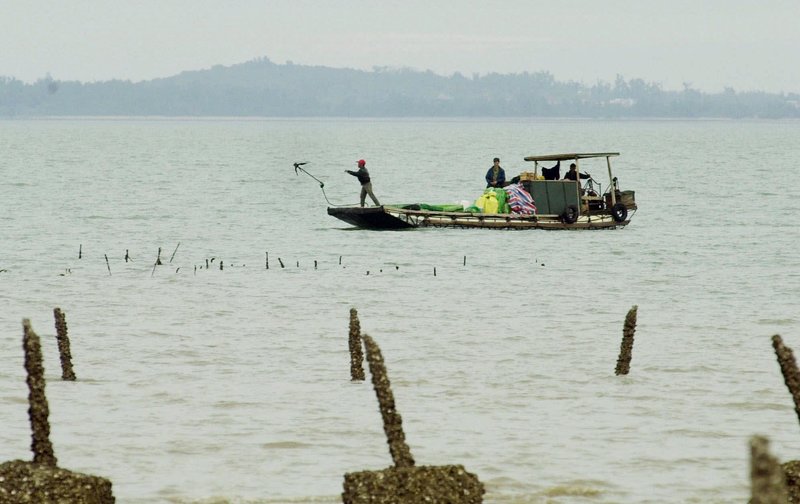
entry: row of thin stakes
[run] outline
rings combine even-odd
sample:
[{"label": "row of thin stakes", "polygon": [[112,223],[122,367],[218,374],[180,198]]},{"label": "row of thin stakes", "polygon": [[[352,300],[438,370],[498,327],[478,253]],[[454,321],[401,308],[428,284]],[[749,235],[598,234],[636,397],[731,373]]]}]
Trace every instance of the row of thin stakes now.
[{"label": "row of thin stakes", "polygon": [[[209,258],[205,258],[205,269],[208,270],[218,267],[219,270],[224,270],[224,264],[222,260],[218,260],[216,267],[214,264],[216,257]],[[162,248],[158,247],[157,256],[151,272],[151,277],[154,276],[157,267],[164,264],[161,259]],[[104,254],[105,261],[109,276],[113,275],[107,253]],[[133,260],[129,253],[129,249],[126,249],[124,258],[125,262],[132,262]],[[265,254],[265,269],[270,269],[269,256],[268,250]],[[171,264],[180,245],[179,241],[169,260]],[[276,258],[283,270],[286,266],[281,257]],[[82,243],[79,247],[78,259],[82,259]],[[318,269],[319,261],[313,260],[314,270]],[[433,276],[437,276],[437,268],[433,266]],[[467,257],[463,256],[463,265],[466,266],[467,261]],[[338,259],[338,264],[342,266],[342,255]],[[194,265],[194,273],[197,274],[198,266]],[[296,260],[296,267],[300,268],[300,262]],[[178,273],[181,268],[179,266],[174,273]],[[370,276],[370,272],[368,269],[365,274]],[[204,269],[202,263],[198,269]],[[399,271],[399,266],[395,265],[395,269]],[[71,273],[70,268],[66,272]],[[380,269],[381,274],[384,269]],[[541,266],[545,266],[542,262]]]}]

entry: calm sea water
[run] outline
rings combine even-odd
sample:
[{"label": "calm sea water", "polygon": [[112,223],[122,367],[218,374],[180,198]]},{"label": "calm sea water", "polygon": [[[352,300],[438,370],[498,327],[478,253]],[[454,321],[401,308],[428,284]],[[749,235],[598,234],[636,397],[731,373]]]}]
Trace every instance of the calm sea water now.
[{"label": "calm sea water", "polygon": [[[800,126],[799,122],[458,120],[197,120],[74,119],[0,122],[0,387],[0,461],[31,458],[20,322],[27,317],[43,339],[52,442],[61,467],[111,478],[118,503],[338,502],[345,472],[385,468],[391,464],[372,385],[350,382],[347,343],[349,308],[358,308],[362,329],[381,344],[408,441],[419,465],[462,464],[487,484],[486,503],[742,502],[749,497],[749,436],[763,433],[782,462],[800,458],[800,427],[771,346],[770,335],[782,334],[788,346],[800,349],[800,233],[795,219],[800,212]],[[325,214],[327,205],[357,202],[358,181],[343,172],[365,157],[381,202],[453,203],[478,197],[492,157],[499,156],[509,176],[532,167],[522,157],[558,151],[621,151],[613,164],[623,190],[634,189],[640,208],[627,228],[613,231],[569,232],[423,229],[399,232],[357,231]],[[67,316],[77,383],[61,382],[52,311],[58,305]],[[626,312],[640,307],[630,376],[613,375]],[[291,168],[296,160],[325,183],[325,195],[313,179]],[[605,164],[588,162],[581,167],[604,182]],[[153,268],[159,247],[164,265]]]}]

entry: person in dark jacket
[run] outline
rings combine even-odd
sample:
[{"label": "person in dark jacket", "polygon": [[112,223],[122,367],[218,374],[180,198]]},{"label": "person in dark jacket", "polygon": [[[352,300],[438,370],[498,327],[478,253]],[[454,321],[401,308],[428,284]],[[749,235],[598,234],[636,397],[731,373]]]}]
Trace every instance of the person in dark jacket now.
[{"label": "person in dark jacket", "polygon": [[357,171],[345,170],[345,172],[357,177],[361,185],[360,202],[360,206],[364,208],[367,194],[368,194],[376,206],[380,206],[380,203],[373,193],[371,181],[368,171],[365,165],[366,163],[364,159],[360,159],[357,163],[359,169]]},{"label": "person in dark jacket", "polygon": [[571,163],[569,171],[567,172],[562,180],[570,180],[577,181],[579,175],[580,179],[587,179],[591,177],[588,173],[582,173],[578,174],[577,167],[575,163]]},{"label": "person in dark jacket", "polygon": [[502,167],[500,167],[500,158],[495,157],[493,161],[493,165],[487,172],[485,177],[487,184],[487,188],[489,187],[502,188],[505,184],[505,173]]}]

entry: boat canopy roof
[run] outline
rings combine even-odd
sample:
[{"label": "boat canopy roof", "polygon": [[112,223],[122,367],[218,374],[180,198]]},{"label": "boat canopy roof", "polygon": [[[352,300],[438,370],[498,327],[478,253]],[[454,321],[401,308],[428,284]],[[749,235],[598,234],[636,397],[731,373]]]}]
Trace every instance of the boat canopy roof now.
[{"label": "boat canopy roof", "polygon": [[563,161],[567,160],[602,157],[618,156],[619,152],[608,152],[604,153],[576,153],[554,154],[535,156],[528,156],[523,159],[526,161]]}]

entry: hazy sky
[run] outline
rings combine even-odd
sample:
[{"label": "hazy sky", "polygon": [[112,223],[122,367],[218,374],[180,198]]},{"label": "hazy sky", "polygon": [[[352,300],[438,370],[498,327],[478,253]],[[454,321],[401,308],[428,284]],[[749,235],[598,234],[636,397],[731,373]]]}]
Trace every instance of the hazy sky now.
[{"label": "hazy sky", "polygon": [[265,56],[276,62],[370,69],[374,66],[407,67],[449,75],[457,70],[466,75],[491,72],[549,71],[559,80],[576,80],[590,85],[599,79],[613,83],[616,75],[661,83],[667,89],[681,89],[684,82],[704,91],[721,91],[725,85],[739,90],[800,91],[800,0],[463,0],[216,0],[0,0],[0,74],[30,82],[49,73],[56,79],[90,81],[118,78],[139,81],[222,64],[226,66]]}]

